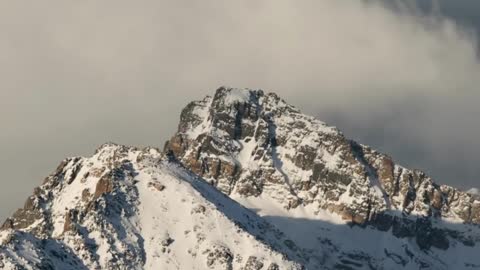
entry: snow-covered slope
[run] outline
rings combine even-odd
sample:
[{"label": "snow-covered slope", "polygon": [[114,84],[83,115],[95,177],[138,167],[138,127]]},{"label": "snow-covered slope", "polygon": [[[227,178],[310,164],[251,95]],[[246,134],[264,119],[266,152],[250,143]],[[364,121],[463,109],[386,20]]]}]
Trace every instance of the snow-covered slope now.
[{"label": "snow-covered slope", "polygon": [[265,269],[300,269],[301,259],[292,251],[295,247],[277,230],[254,213],[241,206],[177,164],[166,160],[157,150],[149,148],[143,150],[106,143],[92,158],[74,158],[65,160],[27,202],[25,207],[8,220],[0,234],[0,268],[5,269],[241,269],[261,269],[254,266],[261,266]]},{"label": "snow-covered slope", "polygon": [[[259,209],[258,213],[282,230],[303,248],[312,250],[310,255],[314,256],[328,242],[334,246],[332,253],[350,252],[356,254],[354,259],[344,259],[343,267],[390,269],[401,267],[416,269],[426,266],[436,269],[462,269],[480,265],[480,261],[474,256],[458,257],[457,254],[474,254],[479,252],[480,201],[478,197],[435,182],[423,172],[406,168],[397,164],[388,156],[348,139],[339,131],[312,117],[305,115],[273,93],[265,93],[260,90],[239,89],[220,87],[213,96],[191,103],[183,110],[178,131],[166,145],[166,150],[194,172],[208,180],[220,190],[251,209]],[[302,233],[298,232],[297,228],[302,228]]]}]

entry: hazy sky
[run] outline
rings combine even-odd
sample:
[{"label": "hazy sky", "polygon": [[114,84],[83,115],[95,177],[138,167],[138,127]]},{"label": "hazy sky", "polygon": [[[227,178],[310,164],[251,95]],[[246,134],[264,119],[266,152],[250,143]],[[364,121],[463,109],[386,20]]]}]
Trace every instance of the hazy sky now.
[{"label": "hazy sky", "polygon": [[212,93],[220,85],[255,88],[276,92],[304,111],[342,129],[347,136],[391,154],[401,164],[426,170],[440,183],[447,183],[461,188],[478,187],[480,136],[480,64],[477,51],[476,34],[480,28],[480,3],[476,0],[447,0],[433,3],[419,0],[429,15],[416,9],[413,0],[400,7],[383,7],[375,1],[312,0],[298,1],[275,0],[213,1],[116,0],[54,1],[0,1],[0,172],[0,220],[12,213],[44,178],[67,156],[90,155],[102,142],[113,141],[124,144],[163,146],[165,140],[174,133],[181,108],[190,101]]}]

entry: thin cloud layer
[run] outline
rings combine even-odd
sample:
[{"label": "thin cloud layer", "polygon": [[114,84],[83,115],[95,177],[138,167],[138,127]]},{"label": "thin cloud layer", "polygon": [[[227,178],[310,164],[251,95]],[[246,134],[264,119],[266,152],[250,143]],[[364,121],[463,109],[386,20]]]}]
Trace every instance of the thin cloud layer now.
[{"label": "thin cloud layer", "polygon": [[0,217],[7,216],[54,167],[66,156],[91,154],[96,146],[106,141],[135,145],[161,145],[174,131],[181,108],[189,101],[212,93],[219,85],[258,88],[276,92],[305,111],[341,128],[347,135],[391,154],[402,163],[429,171],[440,182],[464,188],[478,185],[476,179],[479,147],[475,140],[480,134],[480,121],[475,118],[480,112],[476,104],[479,100],[480,66],[477,56],[477,44],[472,30],[459,27],[454,21],[435,14],[429,15],[406,7],[392,9],[376,1],[257,1],[221,2],[208,0],[195,3],[190,1],[142,1],[106,0],[69,2],[62,1],[38,2],[18,1],[0,4],[0,31],[3,37],[0,47],[0,119],[2,126],[0,137],[2,184],[7,187],[0,191]]}]

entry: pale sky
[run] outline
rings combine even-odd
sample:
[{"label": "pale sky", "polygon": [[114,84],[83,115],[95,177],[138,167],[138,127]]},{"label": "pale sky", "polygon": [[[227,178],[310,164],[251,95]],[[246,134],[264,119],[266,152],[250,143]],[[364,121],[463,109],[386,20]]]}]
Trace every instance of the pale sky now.
[{"label": "pale sky", "polygon": [[108,141],[137,146],[161,146],[175,131],[180,111],[188,102],[212,93],[220,85],[255,88],[276,92],[303,111],[343,130],[346,135],[389,154],[401,164],[425,170],[439,182],[462,188],[479,187],[480,117],[480,66],[476,36],[480,28],[480,2],[473,0],[439,1],[432,5],[425,5],[427,13],[413,9],[413,0],[404,8],[383,7],[376,1],[307,0],[303,1],[270,0],[220,1],[111,0],[59,1],[18,1],[0,1],[0,158],[0,206],[0,216],[2,220],[23,204],[28,195],[66,156],[91,155],[98,145]]}]

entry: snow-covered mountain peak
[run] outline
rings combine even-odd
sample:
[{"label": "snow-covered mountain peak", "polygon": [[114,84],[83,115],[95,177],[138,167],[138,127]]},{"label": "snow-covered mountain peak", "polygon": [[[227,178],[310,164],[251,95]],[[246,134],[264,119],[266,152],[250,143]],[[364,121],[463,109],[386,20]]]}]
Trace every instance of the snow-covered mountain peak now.
[{"label": "snow-covered mountain peak", "polygon": [[248,125],[256,122],[260,118],[267,120],[275,115],[283,115],[285,121],[291,121],[303,119],[303,123],[311,123],[318,130],[323,126],[323,132],[328,133],[340,133],[335,127],[329,127],[324,123],[311,117],[301,114],[299,110],[286,102],[274,93],[266,93],[262,90],[258,90],[231,88],[222,87],[217,89],[213,97],[209,96],[200,101],[191,102],[182,112],[179,127],[179,131],[191,139],[195,140],[199,135],[206,134],[211,134],[217,137],[222,137],[226,136],[235,139],[244,138],[251,135],[255,127]]},{"label": "snow-covered mountain peak", "polygon": [[[467,245],[478,238],[478,234],[465,234],[462,229],[447,224],[480,224],[480,201],[476,197],[448,186],[436,184],[430,177],[421,171],[408,169],[395,163],[392,158],[369,147],[348,139],[339,130],[301,112],[274,94],[269,94],[259,90],[244,90],[222,87],[213,96],[197,102],[190,103],[182,112],[179,130],[165,146],[166,151],[195,173],[202,176],[224,193],[252,209],[259,209],[259,213],[267,218],[279,214],[292,218],[301,217],[310,220],[342,220],[347,223],[389,232],[399,239],[411,239],[422,250],[438,249],[447,250],[458,242]],[[282,229],[289,230],[278,219],[270,221]],[[465,225],[469,230],[477,225]]]},{"label": "snow-covered mountain peak", "polygon": [[422,216],[437,216],[462,222],[475,222],[480,221],[479,213],[473,215],[463,212],[464,206],[455,207],[455,200],[446,200],[455,194],[461,197],[470,198],[467,193],[463,193],[450,187],[438,185],[423,172],[405,168],[396,164],[391,157],[348,139],[339,131],[312,117],[303,114],[296,108],[288,104],[275,94],[266,94],[261,90],[238,89],[221,87],[216,91],[215,95],[200,101],[190,103],[182,112],[178,131],[165,147],[188,168],[209,180],[222,191],[227,194],[238,194],[245,197],[262,195],[267,196],[289,208],[316,203],[320,209],[326,209],[344,216],[348,220],[358,223],[363,223],[386,211],[393,211]]},{"label": "snow-covered mountain peak", "polygon": [[31,195],[22,207],[0,227],[0,269],[225,269],[258,270],[307,269],[480,269],[480,197],[451,187],[437,184],[423,172],[397,165],[391,157],[348,139],[338,130],[313,117],[305,115],[275,94],[257,90],[221,87],[210,97],[190,103],[182,112],[177,133],[166,143],[164,151],[154,148],[138,148],[109,143],[100,146],[91,157],[67,158]]}]

